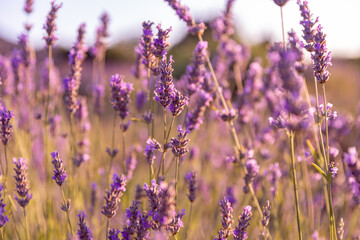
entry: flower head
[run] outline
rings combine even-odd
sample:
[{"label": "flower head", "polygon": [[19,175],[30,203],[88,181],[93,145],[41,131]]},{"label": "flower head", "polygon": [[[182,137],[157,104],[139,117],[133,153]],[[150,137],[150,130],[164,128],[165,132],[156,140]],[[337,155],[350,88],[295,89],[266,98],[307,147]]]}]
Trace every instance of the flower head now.
[{"label": "flower head", "polygon": [[279,6],[281,7],[285,5],[289,0],[274,0],[274,3]]},{"label": "flower head", "polygon": [[48,14],[46,18],[46,22],[43,27],[45,30],[47,34],[48,35],[43,37],[48,47],[54,45],[54,44],[57,39],[57,38],[54,34],[55,30],[56,32],[57,27],[55,23],[56,15],[57,15],[57,11],[61,8],[62,4],[63,3],[57,4],[56,5],[55,0],[53,0],[51,3],[51,9]]},{"label": "flower head", "polygon": [[111,103],[115,111],[117,111],[121,119],[125,119],[129,114],[130,94],[133,89],[132,83],[127,83],[123,81],[123,77],[118,74],[112,76],[110,80],[111,94]]},{"label": "flower head", "polygon": [[251,206],[247,206],[243,208],[243,211],[239,217],[238,222],[239,220],[238,226],[236,226],[234,231],[233,234],[235,240],[246,240],[248,237],[247,231],[246,231],[248,226],[250,225],[250,221],[252,214],[251,210],[252,210]]},{"label": "flower head", "polygon": [[177,138],[171,138],[171,145],[173,154],[177,157],[183,157],[189,151],[187,147],[189,139],[186,138],[187,134],[191,132],[188,130],[189,129],[183,130],[180,125],[178,127],[178,134]]},{"label": "flower head", "polygon": [[53,159],[52,164],[53,162],[54,168],[55,168],[53,177],[52,177],[59,186],[62,186],[67,176],[68,176],[65,171],[63,167],[63,161],[60,159],[59,154],[56,150],[55,152],[52,152],[51,155]]},{"label": "flower head", "polygon": [[9,111],[6,107],[0,107],[0,136],[3,144],[6,145],[7,145],[13,131],[13,128],[11,124],[10,123],[11,118],[15,116],[14,115],[13,112]]},{"label": "flower head", "polygon": [[28,204],[32,197],[32,194],[29,193],[30,189],[29,187],[29,183],[27,179],[27,164],[26,159],[21,158],[17,159],[15,158],[14,157],[13,162],[15,165],[14,172],[15,170],[15,176],[14,176],[16,183],[16,189],[18,196],[15,196],[16,201],[18,202],[21,207],[25,208],[27,204]]},{"label": "flower head", "polygon": [[168,107],[174,117],[179,115],[183,110],[189,103],[189,98],[185,96],[182,95],[181,92],[180,92],[175,89],[172,96],[171,97],[171,102],[169,106]]},{"label": "flower head", "polygon": [[196,172],[192,171],[191,172],[187,172],[185,176],[185,181],[187,182],[189,191],[188,198],[191,203],[195,201],[197,193],[196,178]]},{"label": "flower head", "polygon": [[79,211],[79,214],[77,215],[79,220],[78,224],[79,228],[77,232],[77,234],[79,238],[79,240],[92,240],[93,238],[92,233],[90,229],[86,224],[85,221],[86,215],[84,211]]},{"label": "flower head", "polygon": [[7,216],[5,215],[6,211],[5,208],[6,204],[4,203],[4,199],[1,192],[4,190],[1,184],[0,185],[0,228],[2,228],[8,221],[9,223],[9,220]]},{"label": "flower head", "polygon": [[175,90],[173,82],[173,78],[172,73],[173,72],[172,63],[174,62],[172,56],[170,56],[168,61],[167,61],[165,56],[161,61],[161,73],[160,80],[157,86],[155,92],[154,90],[155,95],[154,99],[161,104],[164,108],[168,106],[171,102],[173,93]]},{"label": "flower head", "polygon": [[111,218],[115,215],[118,208],[117,204],[121,201],[121,198],[123,194],[126,190],[126,184],[127,180],[125,176],[123,174],[120,178],[117,174],[113,174],[113,181],[111,185],[111,189],[109,192],[107,189],[105,199],[106,203],[102,208],[102,212],[106,217]]}]

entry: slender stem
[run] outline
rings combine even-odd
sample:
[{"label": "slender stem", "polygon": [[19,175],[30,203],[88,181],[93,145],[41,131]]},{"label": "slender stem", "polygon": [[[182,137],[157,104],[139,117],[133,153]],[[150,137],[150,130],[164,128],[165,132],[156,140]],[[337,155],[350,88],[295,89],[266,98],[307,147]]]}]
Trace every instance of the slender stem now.
[{"label": "slender stem", "polygon": [[192,208],[193,204],[191,201],[190,209],[189,218],[187,224],[185,235],[185,240],[187,239],[188,233],[189,230],[191,225],[190,224],[192,213]]},{"label": "slender stem", "polygon": [[24,216],[25,217],[26,225],[27,239],[30,240],[30,236],[28,222],[26,211],[24,206],[23,208]]},{"label": "slender stem", "polygon": [[[160,169],[162,169],[162,176],[166,177],[165,176],[165,156],[166,152],[164,147],[162,154],[162,156],[160,164],[157,175],[157,179],[159,177],[160,173]],[[165,142],[167,142],[169,138],[173,124],[174,124],[175,117],[174,115],[171,121],[169,129],[166,137]]]},{"label": "slender stem", "polygon": [[[74,233],[71,222],[69,215],[69,211],[68,210],[66,211],[67,219],[71,232],[72,236],[74,236]],[[66,200],[63,189],[64,188],[60,187],[63,201],[65,206],[66,206],[67,203]]]},{"label": "slender stem", "polygon": [[298,230],[299,240],[302,240],[302,235],[300,219],[300,213],[298,197],[298,189],[296,177],[295,162],[295,154],[294,137],[294,133],[292,132],[291,131],[289,137],[290,139],[291,160],[291,166],[293,185],[295,200],[296,208],[297,220],[297,224]]},{"label": "slender stem", "polygon": [[[123,171],[126,172],[125,154],[125,148],[126,150],[125,141],[125,132],[126,131],[122,130],[122,163]],[[124,125],[124,121],[122,118],[122,125]]]},{"label": "slender stem", "polygon": [[179,167],[180,157],[176,157],[176,161],[175,174],[175,206],[177,203],[177,187],[179,175],[178,170],[179,172]]},{"label": "slender stem", "polygon": [[8,174],[8,165],[7,152],[7,148],[5,144],[4,146],[4,150],[5,164],[5,181],[6,181]]},{"label": "slender stem", "polygon": [[284,23],[283,12],[283,8],[282,6],[280,7],[281,17],[282,30],[282,34],[284,49],[286,49],[286,43],[285,36]]},{"label": "slender stem", "polygon": [[[328,166],[326,166],[325,165],[328,178],[327,187],[328,198],[329,204],[330,216],[329,220],[330,228],[330,239],[333,239],[333,236],[335,236],[335,240],[337,240],[336,229],[336,223],[333,210],[332,198],[331,189],[331,175],[328,171]],[[327,102],[326,95],[325,84],[322,84],[323,96],[324,101],[325,121],[326,142],[326,152],[327,164],[331,163],[330,162],[329,153],[329,141],[328,130],[327,111]]]},{"label": "slender stem", "polygon": [[1,235],[1,239],[4,240],[5,238],[4,237],[3,228],[0,229]]},{"label": "slender stem", "polygon": [[[167,133],[166,135],[167,131],[166,133],[166,109],[164,106],[163,111],[163,119],[164,129],[163,144],[163,149],[165,152],[166,144],[168,139],[166,137]],[[165,167],[163,163],[161,163],[162,167],[162,172],[164,176],[164,169]]]},{"label": "slender stem", "polygon": [[110,161],[108,173],[107,184],[105,185],[108,185],[109,181],[111,178],[111,172],[114,156],[113,151],[114,153],[115,137],[115,133],[116,121],[117,115],[118,114],[114,113],[113,125],[112,132],[112,139],[110,157]]},{"label": "slender stem", "polygon": [[108,231],[109,228],[109,219],[107,216],[106,229],[106,238],[105,239],[107,240],[108,238],[109,229]]}]

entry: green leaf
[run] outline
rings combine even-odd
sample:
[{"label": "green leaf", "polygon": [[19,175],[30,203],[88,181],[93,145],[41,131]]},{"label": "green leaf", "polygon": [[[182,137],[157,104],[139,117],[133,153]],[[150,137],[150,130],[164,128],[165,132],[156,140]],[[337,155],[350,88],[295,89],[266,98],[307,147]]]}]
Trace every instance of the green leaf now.
[{"label": "green leaf", "polygon": [[312,163],[312,164],[316,169],[326,180],[327,182],[328,180],[328,179],[325,173],[321,168],[322,167],[319,167],[316,163]]}]

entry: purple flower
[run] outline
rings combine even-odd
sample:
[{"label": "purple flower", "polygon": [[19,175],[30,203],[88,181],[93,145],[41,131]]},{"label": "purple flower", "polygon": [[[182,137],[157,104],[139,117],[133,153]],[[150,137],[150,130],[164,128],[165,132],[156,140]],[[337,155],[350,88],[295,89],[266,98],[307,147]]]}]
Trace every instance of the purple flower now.
[{"label": "purple flower", "polygon": [[208,42],[204,41],[199,41],[194,51],[193,57],[191,63],[187,66],[186,70],[186,74],[185,78],[186,78],[188,82],[187,91],[189,96],[190,96],[196,92],[201,84],[203,83],[206,70],[206,68],[205,64],[206,60],[205,58],[207,54]]},{"label": "purple flower", "polygon": [[328,52],[326,45],[326,38],[325,40],[326,35],[322,32],[322,28],[321,25],[318,25],[314,38],[315,42],[314,43],[314,51],[311,56],[314,62],[314,67],[313,67],[315,78],[316,78],[318,83],[323,84],[329,79],[330,74],[327,69],[331,64],[331,58],[330,53],[332,52]]},{"label": "purple flower", "polygon": [[16,183],[16,189],[18,196],[15,196],[16,201],[18,202],[21,207],[25,208],[27,204],[28,204],[32,197],[32,194],[29,193],[30,189],[29,187],[29,183],[27,179],[27,164],[26,159],[21,158],[17,159],[15,158],[14,157],[13,162],[15,165],[14,172],[15,170],[15,176],[14,176]]},{"label": "purple flower", "polygon": [[33,0],[26,0],[25,2],[24,11],[28,14],[30,14],[33,10],[32,5],[33,7]]},{"label": "purple flower", "polygon": [[274,0],[274,3],[279,6],[281,7],[285,5],[289,0]]},{"label": "purple flower", "polygon": [[231,228],[233,221],[233,217],[232,212],[233,214],[233,209],[229,201],[225,198],[224,199],[220,201],[220,210],[222,217],[221,221],[222,225],[222,229],[220,229],[218,233],[219,237],[213,239],[225,239],[229,238],[232,232],[232,228]]},{"label": "purple flower", "polygon": [[234,195],[234,188],[232,187],[227,187],[226,190],[225,194],[225,198],[229,201],[231,205],[234,205],[237,201]]},{"label": "purple flower", "polygon": [[185,214],[185,209],[181,209],[183,210],[178,211],[174,218],[172,220],[167,226],[166,224],[166,229],[170,234],[171,236],[175,236],[180,230],[180,228],[184,227],[184,225],[182,221],[182,219]]},{"label": "purple flower", "polygon": [[149,215],[145,210],[143,213],[138,216],[138,225],[136,229],[136,239],[143,240],[149,239],[149,230],[152,226],[152,223],[150,219],[149,221]]},{"label": "purple flower", "polygon": [[137,110],[139,110],[140,111],[143,107],[147,101],[147,95],[146,91],[140,90],[141,91],[137,91],[136,96],[136,106]]},{"label": "purple flower", "polygon": [[76,106],[80,84],[82,69],[82,64],[86,57],[85,53],[87,49],[86,44],[85,46],[84,42],[85,28],[86,26],[83,22],[78,29],[78,35],[77,40],[71,49],[69,55],[69,60],[70,72],[69,76],[63,79],[64,95],[64,99],[67,110],[71,113],[74,113],[76,110]]},{"label": "purple flower", "polygon": [[133,201],[131,206],[127,209],[125,214],[127,218],[127,223],[122,232],[121,232],[124,239],[133,239],[133,235],[135,234],[137,226],[138,218],[140,214],[141,216],[140,207],[140,202],[138,201]]},{"label": "purple flower", "polygon": [[149,214],[152,218],[154,222],[153,229],[160,229],[161,226],[164,226],[170,223],[175,215],[175,201],[174,203],[175,192],[173,184],[168,184],[165,182],[160,182],[158,185],[155,180],[151,180],[151,187],[144,183],[144,189],[148,198],[149,202]]},{"label": "purple flower", "polygon": [[119,236],[118,236],[120,232],[120,230],[116,228],[112,229],[110,229],[109,232],[108,240],[120,240]]},{"label": "purple flower", "polygon": [[92,233],[90,229],[86,224],[85,221],[86,215],[84,211],[79,211],[79,214],[77,215],[79,220],[78,224],[79,228],[77,232],[77,233],[79,240],[89,240],[93,239]]},{"label": "purple flower", "polygon": [[196,104],[192,111],[188,112],[187,116],[186,117],[185,125],[186,125],[188,130],[191,131],[195,129],[199,129],[200,125],[203,123],[204,112],[205,113],[207,107],[209,107],[211,102],[213,101],[213,97],[208,93],[203,90],[200,90],[196,101]]},{"label": "purple flower", "polygon": [[127,83],[123,81],[123,77],[118,74],[112,76],[110,80],[111,94],[111,103],[115,111],[117,111],[121,119],[125,119],[129,114],[130,93],[133,89],[133,87],[131,83]]},{"label": "purple flower", "polygon": [[169,38],[169,34],[172,30],[171,26],[169,29],[164,30],[161,28],[161,24],[158,24],[157,27],[158,30],[157,37],[154,41],[153,46],[154,44],[154,49],[153,53],[156,58],[161,59],[167,54],[167,48],[171,46],[170,45],[167,41],[167,38]]},{"label": "purple flower", "polygon": [[104,86],[103,86],[100,84],[96,84],[94,88],[94,111],[97,115],[101,115],[103,111],[104,99],[104,95],[105,91]]},{"label": "purple flower", "polygon": [[269,223],[270,217],[270,213],[271,213],[270,211],[271,207],[270,202],[271,201],[267,200],[265,205],[263,207],[263,217],[261,222],[264,227],[267,227]]},{"label": "purple flower", "polygon": [[154,117],[154,114],[151,113],[151,110],[150,110],[146,112],[142,115],[142,117],[145,122],[145,123],[150,124]]},{"label": "purple flower", "polygon": [[190,202],[193,203],[195,201],[197,193],[197,188],[196,183],[197,185],[196,176],[196,172],[194,171],[190,171],[192,172],[187,172],[185,176],[185,181],[187,182],[189,191],[189,194],[187,195]]},{"label": "purple flower", "polygon": [[355,147],[349,147],[347,153],[344,153],[344,163],[347,164],[348,168],[348,173],[346,174],[348,183],[349,183],[353,196],[353,198],[356,204],[360,204],[360,162],[358,157],[358,153]]},{"label": "purple flower", "polygon": [[189,139],[186,138],[187,134],[191,132],[190,131],[186,129],[185,131],[182,129],[180,125],[179,125],[177,129],[178,129],[178,133],[177,138],[171,138],[171,145],[173,154],[177,157],[183,157],[189,151],[187,147]]},{"label": "purple flower", "polygon": [[278,162],[274,162],[276,163],[271,164],[265,173],[266,174],[264,174],[269,181],[271,187],[270,188],[271,194],[272,192],[273,197],[275,197],[277,191],[278,183],[279,179],[280,179],[282,174]]},{"label": "purple flower", "polygon": [[14,115],[13,112],[9,111],[6,107],[0,107],[0,136],[3,144],[6,145],[7,145],[13,131],[13,128],[11,124],[10,123],[11,118],[15,116]]},{"label": "purple flower", "polygon": [[299,5],[301,13],[302,19],[300,23],[303,27],[303,36],[302,36],[306,43],[306,45],[304,46],[307,51],[312,52],[314,51],[314,38],[315,32],[314,27],[317,22],[318,22],[318,17],[314,20],[312,19],[312,15],[308,7],[308,3],[309,2],[305,1],[298,0],[297,3]]},{"label": "purple flower", "polygon": [[227,111],[228,110],[222,110],[220,114],[220,112],[217,112],[217,113],[224,122],[229,122],[234,120],[238,115],[238,113],[236,109],[232,108]]},{"label": "purple flower", "polygon": [[139,46],[141,50],[141,54],[142,64],[144,64],[148,69],[151,68],[154,60],[154,54],[153,56],[154,50],[153,35],[152,28],[153,22],[147,21],[149,22],[144,22],[142,23],[143,29],[143,34],[140,40]]},{"label": "purple flower", "polygon": [[51,155],[53,159],[52,164],[53,162],[54,168],[55,168],[53,177],[52,177],[59,186],[62,186],[67,176],[68,176],[65,171],[63,167],[63,161],[60,159],[59,154],[57,151],[55,151],[51,153]]},{"label": "purple flower", "polygon": [[173,94],[171,97],[171,102],[168,107],[174,117],[179,115],[183,110],[189,103],[189,98],[185,96],[182,95],[181,92],[180,92],[175,89],[173,92]]},{"label": "purple flower", "polygon": [[101,16],[100,18],[101,22],[102,25],[97,28],[97,30],[96,41],[94,45],[90,50],[91,54],[96,58],[101,61],[105,57],[106,45],[106,44],[103,39],[109,36],[108,29],[108,24],[110,20],[108,15],[105,11]]},{"label": "purple flower", "polygon": [[298,73],[302,73],[304,72],[306,67],[304,63],[304,55],[303,48],[304,48],[303,44],[297,36],[294,30],[290,30],[292,31],[288,32],[288,40],[289,48],[295,52],[296,52],[296,56],[297,56],[295,64],[295,68]]},{"label": "purple flower", "polygon": [[336,175],[339,169],[338,168],[338,163],[336,163],[333,161],[328,164],[328,169],[331,174],[331,176],[333,179]]},{"label": "purple flower", "polygon": [[213,31],[214,39],[218,41],[223,39],[227,39],[229,36],[233,35],[235,31],[234,28],[232,18],[233,20],[232,12],[231,12],[233,4],[236,0],[227,0],[226,6],[226,10],[225,10],[223,15],[217,18],[211,23],[211,27]]},{"label": "purple flower", "polygon": [[24,34],[21,34],[18,38],[18,46],[21,59],[22,62],[26,68],[30,66],[31,60],[31,55],[30,50],[31,52],[29,45],[28,35]]},{"label": "purple flower", "polygon": [[125,162],[126,168],[126,178],[129,180],[131,180],[133,176],[133,173],[136,167],[138,162],[137,161],[135,154],[131,154],[126,160]]},{"label": "purple flower", "polygon": [[247,172],[244,178],[245,182],[245,185],[243,189],[245,193],[248,193],[250,190],[250,185],[252,185],[259,172],[259,165],[258,165],[256,160],[252,158],[250,158],[246,160],[245,164],[247,171]]},{"label": "purple flower", "polygon": [[53,0],[51,3],[51,9],[48,14],[46,18],[46,22],[43,27],[46,30],[47,36],[42,37],[45,41],[48,47],[54,45],[54,44],[57,39],[57,38],[54,34],[54,33],[57,28],[55,22],[57,11],[61,8],[62,4],[63,3],[56,5],[55,0]]},{"label": "purple flower", "polygon": [[154,161],[156,158],[154,154],[154,151],[157,150],[161,151],[161,145],[155,139],[151,139],[149,138],[146,143],[147,143],[144,154],[149,165],[153,165]]},{"label": "purple flower", "polygon": [[238,222],[239,220],[238,226],[236,226],[234,232],[233,230],[233,235],[235,240],[246,240],[248,237],[247,231],[246,231],[248,226],[250,225],[250,221],[252,214],[251,210],[252,210],[251,206],[246,206],[243,208],[243,212],[239,217]]},{"label": "purple flower", "polygon": [[9,223],[9,220],[7,216],[5,215],[6,213],[5,206],[7,205],[4,203],[4,199],[1,192],[4,191],[2,184],[0,184],[0,228],[4,227],[4,226],[8,221]]},{"label": "purple flower", "polygon": [[161,75],[160,80],[157,86],[155,92],[154,90],[155,95],[154,99],[161,104],[164,108],[168,106],[171,103],[174,90],[173,78],[172,74],[173,70],[172,66],[173,60],[171,55],[168,62],[165,56],[161,61]]},{"label": "purple flower", "polygon": [[106,194],[105,198],[106,204],[102,207],[102,211],[101,211],[106,217],[111,218],[115,216],[116,215],[116,211],[118,208],[117,204],[121,201],[121,198],[123,194],[126,190],[126,183],[127,181],[125,176],[123,174],[120,178],[117,174],[113,174],[113,181],[111,185],[111,190],[109,191],[106,190]]}]

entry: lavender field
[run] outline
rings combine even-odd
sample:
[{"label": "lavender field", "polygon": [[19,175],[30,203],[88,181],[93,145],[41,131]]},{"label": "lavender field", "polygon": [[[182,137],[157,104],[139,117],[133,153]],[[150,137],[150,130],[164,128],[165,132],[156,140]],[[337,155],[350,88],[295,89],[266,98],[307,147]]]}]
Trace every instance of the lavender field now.
[{"label": "lavender field", "polygon": [[[220,239],[274,239],[328,239],[333,240],[360,239],[360,162],[358,154],[360,147],[360,115],[357,111],[360,70],[349,66],[348,62],[331,58],[331,49],[327,49],[326,32],[316,12],[311,10],[311,1],[297,0],[300,23],[290,28],[302,31],[301,36],[293,30],[286,32],[284,26],[287,0],[273,0],[273,5],[279,8],[279,27],[283,33],[281,41],[249,46],[242,42],[234,27],[234,0],[224,0],[222,15],[205,22],[193,18],[190,9],[177,0],[166,0],[162,3],[187,26],[187,38],[175,46],[169,44],[173,29],[145,19],[135,44],[113,46],[109,44],[111,16],[105,12],[99,16],[95,42],[87,47],[85,40],[88,34],[86,22],[73,28],[77,35],[70,50],[57,48],[57,41],[63,37],[58,34],[57,17],[64,7],[60,0],[54,0],[48,3],[49,12],[42,26],[32,26],[30,21],[25,23],[16,45],[0,48],[0,184],[0,239],[137,239]],[[43,28],[43,48],[35,52],[30,34],[36,28]],[[33,1],[25,0],[22,7],[26,16],[33,14]]]}]

